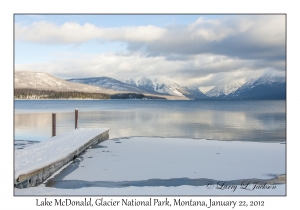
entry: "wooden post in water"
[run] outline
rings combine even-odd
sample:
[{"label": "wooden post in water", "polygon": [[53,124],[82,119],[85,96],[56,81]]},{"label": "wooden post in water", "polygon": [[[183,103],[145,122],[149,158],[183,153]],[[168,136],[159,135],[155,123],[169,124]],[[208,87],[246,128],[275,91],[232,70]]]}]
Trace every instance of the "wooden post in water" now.
[{"label": "wooden post in water", "polygon": [[56,113],[52,113],[52,137],[56,136]]},{"label": "wooden post in water", "polygon": [[75,112],[75,129],[79,128],[78,127],[78,110],[76,107]]}]

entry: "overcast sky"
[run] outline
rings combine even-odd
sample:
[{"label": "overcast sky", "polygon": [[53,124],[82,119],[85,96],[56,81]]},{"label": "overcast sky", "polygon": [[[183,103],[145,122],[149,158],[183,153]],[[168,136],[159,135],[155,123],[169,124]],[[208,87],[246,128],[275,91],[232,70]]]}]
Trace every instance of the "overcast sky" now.
[{"label": "overcast sky", "polygon": [[257,77],[265,72],[285,75],[286,39],[285,15],[15,15],[15,70],[24,70],[46,72],[63,79],[106,76],[117,79],[138,78],[143,76],[168,78],[184,86],[197,86],[204,92],[215,85],[223,85],[235,82],[244,82],[253,77]]}]

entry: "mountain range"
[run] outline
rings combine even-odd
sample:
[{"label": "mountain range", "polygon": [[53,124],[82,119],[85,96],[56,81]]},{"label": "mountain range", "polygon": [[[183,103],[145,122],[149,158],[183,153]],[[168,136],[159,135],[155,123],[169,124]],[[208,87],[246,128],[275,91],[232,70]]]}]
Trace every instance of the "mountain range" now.
[{"label": "mountain range", "polygon": [[205,93],[205,95],[209,97],[224,98],[231,93],[235,92],[235,91],[243,85],[242,83],[232,83],[222,86],[216,86]]},{"label": "mountain range", "polygon": [[46,73],[42,72],[19,71],[15,71],[14,78],[14,88],[17,89],[37,89],[42,90],[65,91],[72,91],[89,92],[113,94],[118,92],[114,91],[116,90],[103,88],[99,86],[94,86],[83,84],[79,84],[71,82],[58,78]]},{"label": "mountain range", "polygon": [[206,99],[207,97],[196,87],[183,87],[172,81],[168,79],[154,78],[149,78],[143,77],[139,79],[133,80],[135,79],[126,79],[122,82],[112,78],[106,77],[95,77],[91,78],[84,78],[72,79],[66,80],[70,82],[82,83],[96,86],[104,88],[109,88],[114,90],[132,92],[148,94],[165,95],[174,96],[193,99]]},{"label": "mountain range", "polygon": [[231,93],[226,96],[226,99],[240,99],[251,100],[255,99],[260,100],[274,100],[276,99],[281,100],[286,99],[286,84],[285,77],[280,77],[272,75],[266,74],[265,74],[260,77],[251,79],[240,87],[235,91]]},{"label": "mountain range", "polygon": [[159,78],[152,78],[144,77],[137,79],[125,79],[121,81],[106,77],[102,77],[78,79],[71,79],[67,81],[76,82],[109,88],[116,90],[128,91],[132,91],[140,93],[145,93],[169,95],[184,97],[191,99],[202,100],[264,100],[275,99],[282,100],[286,99],[286,86],[285,77],[280,77],[269,74],[265,74],[257,78],[253,78],[243,84],[241,83],[232,83],[222,86],[216,86],[204,94],[200,91],[198,87],[187,87],[181,86],[172,80]]},{"label": "mountain range", "polygon": [[244,84],[238,83],[231,83],[224,86],[216,86],[204,94],[200,91],[198,87],[184,87],[169,79],[143,77],[136,79],[129,78],[121,81],[111,78],[105,76],[101,77],[81,78],[64,80],[57,78],[45,73],[33,72],[19,72],[15,71],[15,88],[53,89],[92,92],[99,92],[111,94],[128,94],[132,93],[137,94],[144,94],[178,100],[186,99],[205,100],[270,100],[275,99],[282,100],[286,99],[286,84],[285,77],[280,77],[268,74],[265,74],[260,77],[251,79]]},{"label": "mountain range", "polygon": [[[14,92],[15,98],[30,99],[65,98],[65,97],[78,98],[96,98],[101,99],[105,98],[118,99],[156,99],[179,100],[190,100],[186,97],[172,95],[168,95],[152,91],[140,91],[135,87],[121,88],[123,84],[126,87],[126,84],[108,77],[104,77],[103,83],[95,84],[97,83],[90,83],[94,85],[82,83],[68,81],[58,78],[47,73],[41,72],[19,71],[14,71]],[[95,79],[88,78],[94,81],[99,79]],[[111,84],[107,82],[111,80]],[[119,83],[119,86],[115,85]],[[88,83],[87,81],[84,82]]]},{"label": "mountain range", "polygon": [[184,87],[179,85],[173,81],[168,79],[156,78],[152,78],[142,77],[142,78],[134,80],[135,79],[125,79],[124,82],[133,86],[134,86],[150,91],[154,91],[159,93],[172,95],[183,96],[188,98],[197,99],[203,99],[208,98],[196,87]]}]

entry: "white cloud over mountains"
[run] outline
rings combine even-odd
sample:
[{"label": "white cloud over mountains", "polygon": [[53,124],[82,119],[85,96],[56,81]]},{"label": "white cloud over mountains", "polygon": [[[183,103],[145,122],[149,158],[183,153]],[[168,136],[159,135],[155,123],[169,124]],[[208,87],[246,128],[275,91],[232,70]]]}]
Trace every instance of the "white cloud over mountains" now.
[{"label": "white cloud over mountains", "polygon": [[167,30],[165,29],[150,25],[148,26],[130,27],[110,28],[106,28],[96,27],[95,25],[88,23],[81,25],[75,22],[67,22],[60,26],[44,21],[35,22],[30,25],[23,26],[23,25],[16,23],[15,27],[16,41],[26,41],[35,43],[52,44],[80,44],[91,40],[98,39],[110,41],[140,42],[148,43],[162,38]]},{"label": "white cloud over mountains", "polygon": [[[16,42],[25,42],[49,45],[81,44],[93,40],[99,40],[109,42],[121,42],[127,45],[126,51],[112,52],[60,58],[51,58],[46,62],[23,64],[16,64],[16,70],[26,70],[45,71],[64,78],[79,77],[107,76],[119,79],[130,77],[152,76],[167,77],[173,79],[182,85],[209,86],[222,85],[234,80],[246,80],[254,76],[258,76],[265,71],[285,71],[285,15],[230,15],[215,19],[209,19],[202,17],[188,25],[173,24],[163,27],[150,25],[140,26],[127,26],[115,28],[108,28],[98,27],[90,23],[81,25],[75,22],[67,22],[61,25],[43,21],[33,23],[29,25],[15,24],[15,36]],[[98,43],[100,48],[102,43]]]}]

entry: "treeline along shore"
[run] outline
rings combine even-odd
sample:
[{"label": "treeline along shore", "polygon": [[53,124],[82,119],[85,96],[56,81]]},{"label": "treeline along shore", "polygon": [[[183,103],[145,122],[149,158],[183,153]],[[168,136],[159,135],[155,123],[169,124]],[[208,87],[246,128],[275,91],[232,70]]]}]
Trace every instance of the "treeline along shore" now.
[{"label": "treeline along shore", "polygon": [[136,93],[119,93],[115,94],[97,93],[84,92],[74,91],[64,91],[44,90],[36,89],[16,88],[18,89],[14,89],[14,98],[17,99],[166,99],[166,98],[155,96],[150,96],[142,94]]}]

